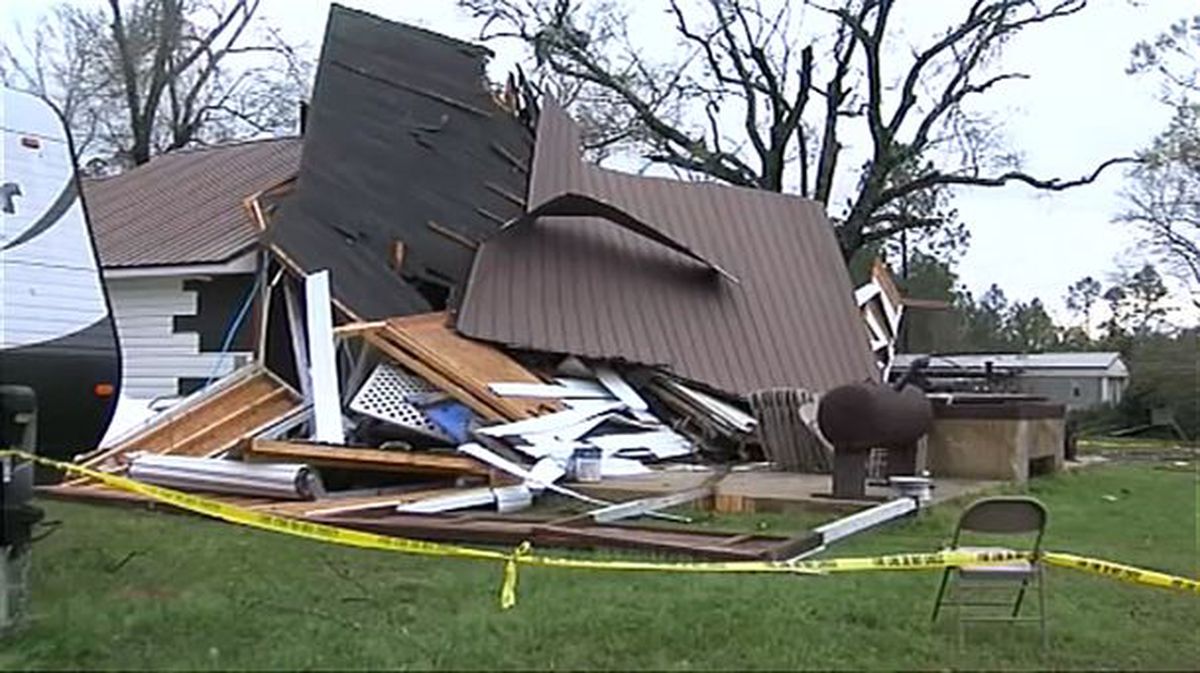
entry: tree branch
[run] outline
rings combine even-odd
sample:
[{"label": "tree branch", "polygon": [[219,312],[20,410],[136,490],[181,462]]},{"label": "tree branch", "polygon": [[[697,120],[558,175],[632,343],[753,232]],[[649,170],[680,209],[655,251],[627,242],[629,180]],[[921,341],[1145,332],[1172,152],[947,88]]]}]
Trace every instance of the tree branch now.
[{"label": "tree branch", "polygon": [[880,204],[884,204],[901,197],[919,191],[942,185],[961,185],[991,187],[1000,187],[1012,182],[1020,182],[1040,190],[1059,191],[1090,184],[1100,177],[1105,170],[1115,165],[1139,163],[1143,160],[1133,157],[1118,157],[1108,159],[1100,164],[1091,173],[1072,180],[1062,180],[1057,178],[1045,179],[1035,178],[1023,172],[1011,171],[998,176],[988,177],[946,174],[937,171],[933,171],[904,184],[882,192],[879,197]]}]

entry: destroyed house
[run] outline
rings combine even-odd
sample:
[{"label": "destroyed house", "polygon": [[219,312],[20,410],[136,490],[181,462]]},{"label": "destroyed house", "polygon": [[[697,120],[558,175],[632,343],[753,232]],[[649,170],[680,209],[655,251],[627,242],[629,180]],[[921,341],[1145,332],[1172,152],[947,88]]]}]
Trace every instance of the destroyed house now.
[{"label": "destroyed house", "polygon": [[[248,342],[225,322],[226,349],[253,361],[78,459],[87,467],[240,503],[259,512],[406,537],[486,543],[625,548],[724,559],[794,558],[863,528],[859,523],[783,537],[616,525],[635,516],[686,524],[690,517],[666,509],[687,503],[741,513],[834,496],[852,507],[864,504],[866,469],[856,469],[858,491],[830,489],[835,453],[818,426],[821,397],[847,383],[896,396],[877,383],[893,352],[903,303],[882,275],[856,297],[830,224],[819,203],[791,195],[615,172],[582,161],[579,128],[551,99],[536,104],[510,87],[499,97],[485,82],[486,49],[334,5],[331,11],[301,147],[291,140],[292,162],[267,179],[228,190],[246,218],[216,219],[230,226],[193,261],[209,271],[259,249],[258,266],[237,267],[254,294]],[[510,516],[548,494],[582,502],[588,511],[550,518],[536,511]],[[80,478],[54,491],[68,497],[112,497],[112,490]],[[910,499],[865,517],[872,524],[916,510]]]}]

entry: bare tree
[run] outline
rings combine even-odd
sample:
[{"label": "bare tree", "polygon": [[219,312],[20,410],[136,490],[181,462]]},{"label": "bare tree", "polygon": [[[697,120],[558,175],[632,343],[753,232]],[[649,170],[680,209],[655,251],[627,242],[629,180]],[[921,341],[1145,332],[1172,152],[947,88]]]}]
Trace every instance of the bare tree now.
[{"label": "bare tree", "polygon": [[77,154],[87,154],[98,136],[101,117],[107,116],[100,103],[104,88],[102,83],[90,74],[100,38],[93,25],[77,8],[64,4],[54,8],[48,21],[39,24],[31,35],[27,35],[21,26],[16,26],[15,31],[25,54],[19,56],[11,44],[0,45],[0,77],[5,85],[32,91],[51,102],[71,128]]},{"label": "bare tree", "polygon": [[131,2],[108,0],[106,7],[84,8],[64,3],[51,12],[51,20],[38,26],[19,52],[6,44],[0,52],[0,71],[7,85],[28,89],[54,104],[71,126],[78,151],[110,156],[123,163],[142,164],[157,152],[263,133],[275,133],[295,128],[299,99],[306,93],[311,69],[278,35],[255,20],[261,0],[135,0]]},{"label": "bare tree", "polygon": [[[959,186],[995,187],[1018,182],[1042,190],[1060,190],[1093,182],[1104,169],[1127,158],[1109,159],[1081,178],[1067,180],[1038,178],[1021,171],[1015,158],[998,144],[996,124],[973,110],[973,101],[1027,74],[994,69],[997,54],[1014,35],[1079,13],[1088,0],[1059,0],[1044,6],[1031,0],[979,0],[953,5],[959,13],[953,22],[924,45],[908,45],[894,17],[895,0],[779,0],[767,6],[758,0],[667,0],[681,58],[656,62],[663,45],[634,45],[626,34],[624,17],[609,5],[586,5],[584,0],[460,0],[482,23],[481,38],[517,38],[529,46],[537,68],[616,98],[627,113],[627,124],[591,131],[592,147],[624,143],[649,161],[731,184],[776,191],[794,191],[830,206],[843,172],[857,178],[835,224],[846,257],[863,246],[908,230],[935,229],[950,221],[945,194]],[[867,138],[865,163],[847,170],[846,138]]]},{"label": "bare tree", "polygon": [[[1175,110],[1170,124],[1144,153],[1144,161],[1130,171],[1125,197],[1128,207],[1117,219],[1140,225],[1149,251],[1164,263],[1165,267],[1200,292],[1200,103],[1196,98],[1200,93],[1200,15],[1177,22],[1152,42],[1143,42],[1134,47],[1130,73],[1154,73],[1164,85],[1163,100]],[[1200,299],[1193,300],[1200,306]]]}]

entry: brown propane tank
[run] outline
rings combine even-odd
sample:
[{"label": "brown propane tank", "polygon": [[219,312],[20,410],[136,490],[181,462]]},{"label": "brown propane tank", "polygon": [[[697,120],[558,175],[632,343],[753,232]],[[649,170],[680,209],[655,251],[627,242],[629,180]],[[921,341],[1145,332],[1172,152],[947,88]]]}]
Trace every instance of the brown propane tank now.
[{"label": "brown propane tank", "polygon": [[855,383],[831,389],[821,399],[818,409],[818,422],[821,432],[834,447],[833,496],[845,498],[862,498],[865,494],[866,464],[870,449],[880,447],[915,455],[915,444],[932,426],[932,407],[921,389],[909,386],[900,391],[875,383]]}]

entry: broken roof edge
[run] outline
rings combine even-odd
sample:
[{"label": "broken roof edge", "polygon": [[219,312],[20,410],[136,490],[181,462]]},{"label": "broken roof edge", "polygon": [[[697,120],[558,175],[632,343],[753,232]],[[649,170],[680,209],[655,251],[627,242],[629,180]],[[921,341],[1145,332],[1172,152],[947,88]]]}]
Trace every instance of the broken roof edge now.
[{"label": "broken roof edge", "polygon": [[595,196],[573,191],[566,191],[544,201],[520,217],[510,221],[501,227],[502,231],[526,225],[540,218],[567,217],[594,217],[602,219],[677,252],[699,263],[736,284],[741,283],[738,279],[718,265],[695,252],[685,245],[615,205]]},{"label": "broken roof edge", "polygon": [[[411,24],[399,21],[394,21],[366,11],[335,2],[331,3],[329,17],[333,17],[335,11],[341,11],[374,21],[400,27],[444,43],[455,48],[470,52],[487,60],[495,57],[494,52],[487,47],[479,44],[458,39]],[[327,20],[326,33],[329,30]]]}]

